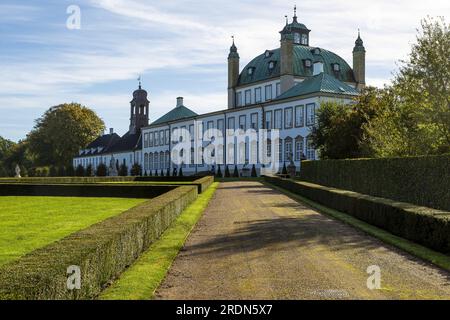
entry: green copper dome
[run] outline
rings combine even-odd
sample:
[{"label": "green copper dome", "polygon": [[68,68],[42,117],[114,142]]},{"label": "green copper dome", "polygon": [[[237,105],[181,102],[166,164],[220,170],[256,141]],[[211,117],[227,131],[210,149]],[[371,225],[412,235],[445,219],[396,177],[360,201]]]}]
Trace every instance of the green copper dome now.
[{"label": "green copper dome", "polygon": [[[355,82],[353,71],[346,61],[333,52],[320,48],[298,45],[294,45],[294,76],[301,77],[311,77],[313,74],[313,63],[319,61],[324,63],[324,73],[330,75],[343,82]],[[239,77],[238,86],[245,85],[260,81],[271,80],[269,79],[280,77],[280,48],[272,50],[269,50],[253,59],[242,71]],[[306,67],[305,60],[310,60],[312,67]],[[335,63],[339,65],[339,71],[334,70]],[[269,66],[272,61],[274,66],[271,70]],[[250,72],[247,70],[254,69]]]}]

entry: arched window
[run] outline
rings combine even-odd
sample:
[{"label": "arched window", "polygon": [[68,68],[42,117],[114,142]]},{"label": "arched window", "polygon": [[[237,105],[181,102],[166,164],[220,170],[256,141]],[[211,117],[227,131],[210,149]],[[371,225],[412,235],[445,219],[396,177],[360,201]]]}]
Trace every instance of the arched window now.
[{"label": "arched window", "polygon": [[144,169],[146,172],[149,168],[149,160],[148,153],[145,153],[144,158]]},{"label": "arched window", "polygon": [[306,141],[306,156],[308,160],[315,160],[315,151],[311,137],[308,137]]},{"label": "arched window", "polygon": [[163,169],[165,165],[165,155],[163,151],[161,151],[160,154],[160,168]]},{"label": "arched window", "polygon": [[171,152],[167,151],[166,150],[165,155],[166,168],[170,168],[170,153]]}]

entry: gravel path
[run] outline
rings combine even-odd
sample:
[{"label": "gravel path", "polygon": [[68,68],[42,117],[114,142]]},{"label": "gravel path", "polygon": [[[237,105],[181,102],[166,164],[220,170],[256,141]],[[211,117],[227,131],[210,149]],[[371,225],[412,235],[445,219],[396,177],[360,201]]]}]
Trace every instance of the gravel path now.
[{"label": "gravel path", "polygon": [[[156,299],[450,299],[450,274],[419,260],[353,228],[321,214],[258,182],[229,182],[221,183],[203,216],[187,240],[184,249],[180,252],[166,278],[156,293]],[[381,271],[381,290],[371,290],[367,289],[367,268],[373,265],[379,266]]]}]

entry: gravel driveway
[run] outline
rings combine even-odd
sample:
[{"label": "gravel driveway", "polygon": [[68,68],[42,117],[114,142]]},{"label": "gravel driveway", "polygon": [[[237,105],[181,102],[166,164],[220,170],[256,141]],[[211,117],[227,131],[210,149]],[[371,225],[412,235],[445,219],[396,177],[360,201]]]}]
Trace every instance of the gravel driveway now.
[{"label": "gravel driveway", "polygon": [[[419,260],[349,226],[319,213],[258,182],[227,182],[221,183],[203,216],[190,235],[183,249],[174,262],[165,280],[155,294],[157,299],[450,299],[450,274]],[[370,290],[367,286],[367,267],[376,265],[381,270],[381,289]]]}]

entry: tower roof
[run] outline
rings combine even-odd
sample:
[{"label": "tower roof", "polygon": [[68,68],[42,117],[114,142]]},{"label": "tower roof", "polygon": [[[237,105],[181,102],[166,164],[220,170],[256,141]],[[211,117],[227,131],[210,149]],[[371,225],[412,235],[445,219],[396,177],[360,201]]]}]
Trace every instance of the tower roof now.
[{"label": "tower roof", "polygon": [[178,120],[198,115],[194,112],[188,108],[182,105],[176,107],[152,123],[150,124],[153,125],[161,124],[163,123]]},{"label": "tower roof", "polygon": [[355,46],[353,50],[353,52],[358,51],[365,51],[365,49],[363,45],[363,41],[360,36],[360,31],[358,28],[358,36],[355,42]]},{"label": "tower roof", "polygon": [[230,48],[230,52],[228,57],[229,59],[232,58],[239,58],[239,54],[238,53],[237,48],[234,41],[234,36],[232,36],[232,46]]}]

